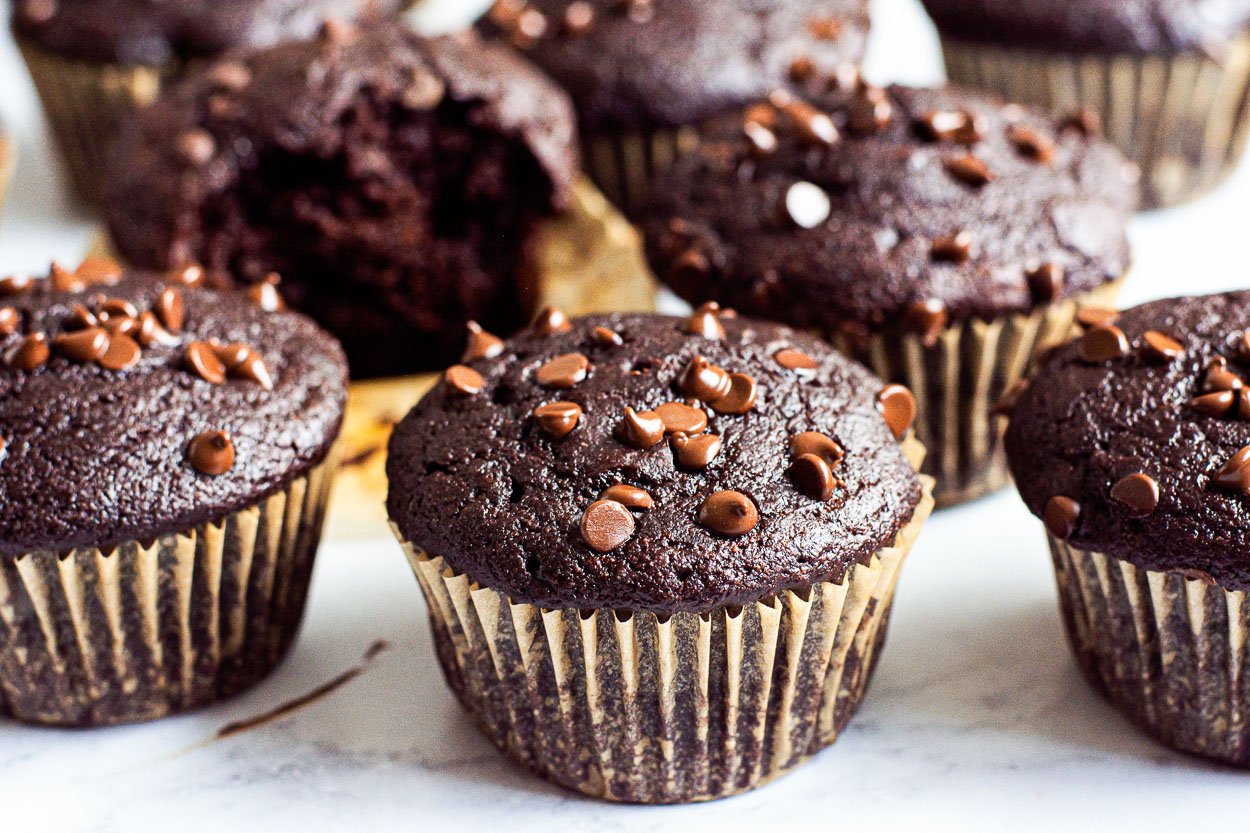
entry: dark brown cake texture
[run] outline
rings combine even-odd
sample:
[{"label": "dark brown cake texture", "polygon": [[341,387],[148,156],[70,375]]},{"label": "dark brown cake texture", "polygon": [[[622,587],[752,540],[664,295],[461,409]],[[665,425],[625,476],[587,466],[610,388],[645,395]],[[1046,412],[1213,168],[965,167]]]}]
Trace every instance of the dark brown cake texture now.
[{"label": "dark brown cake texture", "polygon": [[292,306],[308,313],[343,340],[355,376],[387,375],[446,366],[463,348],[465,323],[472,319],[497,332],[511,332],[529,320],[537,291],[526,261],[535,223],[567,204],[576,167],[574,120],[566,98],[552,85],[503,46],[484,45],[468,34],[426,40],[397,26],[376,24],[357,28],[326,25],[315,40],[234,55],[179,84],[129,125],[111,167],[109,226],[121,255],[142,266],[166,269],[192,260],[247,284],[260,282],[273,272],[282,275],[281,293]]}]

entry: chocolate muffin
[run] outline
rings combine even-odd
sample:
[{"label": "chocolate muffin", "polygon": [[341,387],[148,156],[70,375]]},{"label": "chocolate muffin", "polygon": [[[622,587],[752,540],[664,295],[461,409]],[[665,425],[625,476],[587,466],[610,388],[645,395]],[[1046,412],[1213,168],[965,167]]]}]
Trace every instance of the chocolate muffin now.
[{"label": "chocolate muffin", "polygon": [[918,436],[929,450],[926,471],[937,477],[940,504],[974,498],[1007,482],[990,406],[1022,375],[1041,347],[1067,334],[1077,308],[1113,297],[1130,262],[1125,226],[1135,201],[1135,171],[1111,146],[1042,116],[964,91],[861,86],[808,101],[784,93],[709,126],[701,149],[677,164],[647,207],[643,221],[649,258],[658,277],[692,304],[708,300],[823,334],[886,379],[910,386],[918,398]]},{"label": "chocolate muffin", "polygon": [[397,427],[390,442],[388,511],[428,600],[436,649],[451,687],[488,737],[513,759],[564,786],[600,798],[649,804],[705,800],[749,789],[794,767],[834,740],[857,708],[882,645],[898,570],[931,507],[931,482],[914,471],[924,450],[908,435],[915,403],[904,387],[886,384],[810,336],[777,325],[723,315],[710,306],[685,319],[648,314],[613,314],[570,321],[556,310],[547,310],[530,330],[505,343],[484,335]]},{"label": "chocolate muffin", "polygon": [[1063,113],[1085,110],[1100,115],[1110,139],[1143,168],[1146,205],[1164,206],[1198,196],[1218,183],[1230,172],[1243,151],[1250,120],[1250,4],[1242,0],[1058,0],[1024,3],[1006,0],[923,0],[941,35],[950,81],[985,89],[1014,100]]},{"label": "chocolate muffin", "polygon": [[123,112],[151,101],[169,79],[181,76],[189,66],[215,58],[232,49],[264,46],[312,36],[326,17],[345,21],[364,16],[393,15],[409,3],[405,0],[77,0],[13,0],[12,29],[43,102],[44,108],[79,196],[94,204],[101,197],[101,174],[105,156]]},{"label": "chocolate muffin", "polygon": [[1084,673],[1093,686],[1151,734],[1175,748],[1242,766],[1250,765],[1250,730],[1243,721],[1248,698],[1239,680],[1246,626],[1246,593],[1250,585],[1250,411],[1250,292],[1155,301],[1091,323],[1082,337],[1054,352],[1016,404],[1006,439],[1011,468],[1026,504],[1045,523],[1057,573],[1061,606],[1070,641]]},{"label": "chocolate muffin", "polygon": [[271,293],[220,293],[201,287],[197,270],[167,275],[126,274],[113,262],[91,258],[73,272],[54,265],[48,277],[0,279],[0,532],[0,714],[35,723],[84,726],[146,720],[212,702],[242,690],[267,675],[289,648],[300,622],[330,482],[330,451],[343,417],[347,363],[332,338],[298,314],[273,310]]},{"label": "chocolate muffin", "polygon": [[260,283],[277,272],[286,301],[318,320],[344,342],[355,377],[390,375],[445,367],[463,350],[466,321],[476,320],[489,329],[511,333],[530,320],[538,291],[529,261],[534,226],[568,202],[576,169],[575,124],[565,96],[504,46],[483,44],[470,34],[426,40],[398,26],[376,25],[357,29],[327,28],[319,39],[238,55],[176,85],[127,125],[109,171],[109,226],[120,254],[144,268],[170,268],[191,260],[245,283]]},{"label": "chocolate muffin", "polygon": [[587,170],[608,196],[629,211],[637,206],[649,177],[697,144],[701,121],[740,107],[781,87],[795,88],[826,83],[831,74],[852,75],[863,56],[869,27],[867,0],[719,0],[573,0],[497,0],[481,28],[508,38],[568,90],[578,111]]}]

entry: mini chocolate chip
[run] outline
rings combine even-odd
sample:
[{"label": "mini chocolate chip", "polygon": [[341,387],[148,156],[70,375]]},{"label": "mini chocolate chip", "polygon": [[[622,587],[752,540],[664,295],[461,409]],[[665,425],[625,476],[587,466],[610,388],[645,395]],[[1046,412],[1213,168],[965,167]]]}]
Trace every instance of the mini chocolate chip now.
[{"label": "mini chocolate chip", "polygon": [[139,327],[139,321],[135,318],[124,316],[111,316],[106,313],[101,313],[99,317],[102,326],[108,331],[110,335],[124,335],[131,336],[137,334]]},{"label": "mini chocolate chip", "polygon": [[1144,333],[1142,337],[1141,353],[1148,360],[1159,363],[1168,363],[1183,356],[1184,352],[1183,344],[1161,332],[1151,330]]},{"label": "mini chocolate chip", "polygon": [[658,406],[654,411],[660,418],[667,434],[683,433],[687,435],[694,435],[702,433],[708,426],[707,416],[703,410],[683,403],[675,402],[669,402]]},{"label": "mini chocolate chip", "polygon": [[811,230],[823,224],[831,215],[831,202],[827,193],[817,185],[804,181],[793,183],[786,191],[783,202],[786,217],[798,228]]},{"label": "mini chocolate chip", "polygon": [[783,90],[776,90],[770,96],[770,102],[776,109],[785,114],[797,130],[801,139],[806,143],[819,146],[831,146],[837,143],[840,138],[838,131],[831,116],[820,111],[810,104]]},{"label": "mini chocolate chip", "polygon": [[94,362],[103,357],[109,346],[110,338],[106,330],[99,326],[60,334],[53,339],[52,346],[58,353],[75,362],[84,363]]},{"label": "mini chocolate chip", "polygon": [[161,323],[168,331],[175,332],[181,330],[185,323],[185,307],[181,293],[177,289],[167,288],[159,295],[153,310]]},{"label": "mini chocolate chip", "polygon": [[263,311],[268,312],[277,312],[282,311],[287,307],[277,287],[277,282],[266,281],[249,286],[246,291],[247,296],[251,303]]},{"label": "mini chocolate chip", "polygon": [[626,407],[624,417],[618,429],[619,437],[627,444],[636,448],[644,450],[653,447],[663,439],[665,435],[663,420],[656,413],[649,411],[637,412],[631,407]]},{"label": "mini chocolate chip", "polygon": [[138,364],[143,354],[138,343],[128,335],[118,333],[111,336],[105,354],[98,359],[98,365],[108,370],[119,371],[128,369]]},{"label": "mini chocolate chip", "polygon": [[824,458],[815,454],[804,454],[795,459],[788,470],[788,474],[798,490],[808,497],[822,502],[830,500],[834,493],[836,482],[829,464]]},{"label": "mini chocolate chip", "polygon": [[1097,326],[1109,326],[1117,322],[1120,316],[1118,311],[1110,309],[1093,307],[1085,307],[1077,311],[1075,318],[1077,323],[1082,327],[1086,329]]},{"label": "mini chocolate chip", "polygon": [[226,367],[217,355],[212,345],[203,341],[196,341],[187,345],[184,357],[185,363],[192,372],[203,380],[213,384],[220,384],[224,382],[226,377]]},{"label": "mini chocolate chip", "polygon": [[75,276],[89,286],[110,285],[117,283],[123,277],[124,271],[120,263],[112,258],[104,256],[92,255],[83,259],[75,271]]},{"label": "mini chocolate chip", "polygon": [[1227,360],[1222,357],[1218,357],[1208,367],[1204,374],[1203,385],[1203,392],[1222,391],[1239,391],[1245,384],[1238,374],[1228,369]]},{"label": "mini chocolate chip", "polygon": [[623,337],[617,332],[605,326],[596,326],[591,333],[591,339],[596,345],[604,347],[621,346],[624,342]]},{"label": "mini chocolate chip", "polygon": [[105,317],[113,317],[137,319],[139,312],[135,304],[120,298],[111,298],[103,301],[98,308],[98,313],[103,321],[108,319]]},{"label": "mini chocolate chip", "polygon": [[560,439],[572,432],[577,425],[583,413],[582,409],[577,403],[560,401],[545,404],[536,408],[533,413],[534,418],[539,427],[546,433],[556,439]]},{"label": "mini chocolate chip", "polygon": [[965,184],[975,187],[981,187],[997,179],[997,175],[982,161],[971,153],[949,158],[944,161],[945,169],[955,178]]},{"label": "mini chocolate chip", "polygon": [[52,288],[56,291],[76,293],[84,291],[86,287],[86,283],[74,273],[67,270],[54,261],[50,266],[48,278]]},{"label": "mini chocolate chip", "polygon": [[605,490],[600,496],[600,500],[613,500],[632,510],[648,511],[654,507],[654,501],[650,494],[641,488],[625,484],[618,483]]},{"label": "mini chocolate chip", "polygon": [[635,533],[635,522],[633,516],[627,507],[614,500],[598,500],[590,505],[583,515],[580,527],[583,540],[594,550],[601,553],[606,553],[622,545]]},{"label": "mini chocolate chip", "polygon": [[905,309],[902,322],[904,328],[920,336],[925,347],[931,347],[936,344],[942,331],[949,323],[949,315],[944,302],[938,299],[928,299],[913,302]]},{"label": "mini chocolate chip", "polygon": [[591,3],[581,0],[575,0],[566,7],[563,18],[562,27],[564,32],[571,35],[581,35],[587,33],[593,26],[595,19],[595,10]]},{"label": "mini chocolate chip", "polygon": [[881,390],[877,397],[878,409],[896,439],[902,439],[913,426],[917,413],[916,402],[913,394],[906,386],[899,384],[890,384]]},{"label": "mini chocolate chip", "polygon": [[1160,495],[1158,485],[1154,479],[1144,473],[1136,473],[1120,479],[1112,488],[1110,494],[1113,499],[1127,508],[1133,517],[1142,517],[1152,514],[1158,506]]},{"label": "mini chocolate chip", "polygon": [[444,385],[450,394],[458,396],[471,396],[479,393],[485,388],[485,381],[481,374],[469,367],[462,365],[454,365],[446,370],[444,374]]},{"label": "mini chocolate chip", "polygon": [[1125,333],[1113,325],[1098,325],[1090,328],[1080,339],[1078,349],[1080,357],[1087,362],[1098,363],[1120,358],[1128,355],[1130,349]]},{"label": "mini chocolate chip", "polygon": [[214,353],[224,366],[228,375],[247,360],[252,351],[248,345],[236,342],[228,344],[223,344],[213,341],[210,345]]},{"label": "mini chocolate chip", "polygon": [[1054,537],[1061,540],[1067,540],[1073,534],[1081,513],[1081,507],[1078,502],[1065,496],[1056,495],[1050,498],[1044,508],[1043,519],[1045,526]]},{"label": "mini chocolate chip", "polygon": [[64,327],[69,330],[80,329],[97,326],[99,323],[98,318],[84,306],[81,304],[76,304],[72,309],[70,314],[63,323]]},{"label": "mini chocolate chip", "polygon": [[746,120],[743,124],[743,134],[747,141],[751,154],[757,158],[767,156],[775,152],[778,145],[777,135],[768,127],[753,120]]},{"label": "mini chocolate chip", "polygon": [[195,264],[190,264],[185,266],[168,271],[165,275],[166,279],[175,283],[180,283],[185,286],[198,287],[206,281],[206,273],[202,266]]},{"label": "mini chocolate chip", "polygon": [[539,314],[531,326],[533,332],[545,336],[566,332],[572,329],[572,324],[565,313],[560,309],[553,307],[546,307]]},{"label": "mini chocolate chip", "polygon": [[927,138],[934,141],[953,141],[960,144],[973,145],[981,141],[985,134],[985,118],[965,110],[957,111],[935,111],[928,112],[921,116],[917,123],[921,133]]},{"label": "mini chocolate chip", "polygon": [[720,436],[715,434],[701,434],[697,436],[689,436],[684,433],[676,433],[671,439],[671,444],[674,450],[678,467],[686,471],[698,471],[707,467],[718,455],[722,446],[722,440]]},{"label": "mini chocolate chip", "polygon": [[678,381],[678,388],[684,394],[704,402],[712,402],[727,395],[731,386],[729,375],[726,371],[712,364],[703,356],[695,356],[687,366]]},{"label": "mini chocolate chip", "polygon": [[723,339],[727,336],[716,312],[709,310],[697,310],[687,319],[686,328],[687,333],[709,339],[718,340]]},{"label": "mini chocolate chip", "polygon": [[1053,160],[1055,152],[1055,146],[1054,142],[1033,129],[1020,125],[1012,125],[1007,128],[1007,137],[1019,153],[1029,159],[1044,165],[1050,164]]},{"label": "mini chocolate chip", "polygon": [[1086,107],[1077,110],[1062,119],[1060,123],[1060,130],[1073,130],[1088,138],[1099,137],[1102,133],[1102,124],[1101,119],[1097,112],[1090,108]]},{"label": "mini chocolate chip", "polygon": [[32,333],[24,338],[8,350],[5,357],[5,361],[9,367],[22,371],[31,371],[44,364],[51,355],[46,336],[42,333]]},{"label": "mini chocolate chip", "polygon": [[1231,390],[1222,390],[1200,395],[1190,400],[1189,406],[1207,416],[1220,417],[1228,415],[1238,403],[1238,392]]},{"label": "mini chocolate chip", "polygon": [[21,322],[21,315],[14,307],[4,307],[0,309],[0,336],[10,335],[16,332],[20,326]]},{"label": "mini chocolate chip", "polygon": [[746,495],[736,491],[719,491],[707,497],[698,510],[698,522],[713,532],[728,537],[740,537],[754,529],[758,522],[758,511],[753,501]]},{"label": "mini chocolate chip", "polygon": [[1212,478],[1213,485],[1226,490],[1239,492],[1245,495],[1250,495],[1250,446],[1245,446],[1238,450],[1215,474]]},{"label": "mini chocolate chip", "polygon": [[571,353],[562,355],[551,360],[539,367],[535,374],[536,382],[545,387],[566,390],[574,387],[587,378],[591,367],[589,359],[581,353]]},{"label": "mini chocolate chip", "polygon": [[227,472],[233,467],[235,460],[235,448],[229,435],[222,431],[206,431],[194,437],[188,446],[187,456],[192,466],[201,473],[212,476],[218,476]]},{"label": "mini chocolate chip", "polygon": [[717,413],[729,415],[741,415],[750,411],[755,405],[758,393],[757,384],[753,377],[743,373],[731,373],[729,377],[729,390],[725,395],[709,403]]},{"label": "mini chocolate chip", "polygon": [[1061,294],[1065,283],[1066,273],[1063,266],[1054,262],[1045,262],[1026,270],[1025,275],[1030,294],[1034,302],[1040,304],[1051,303]]},{"label": "mini chocolate chip", "polygon": [[193,166],[203,166],[213,159],[217,149],[216,141],[210,133],[201,129],[194,129],[183,133],[177,137],[175,146],[179,157],[184,163]]},{"label": "mini chocolate chip", "polygon": [[790,455],[794,459],[807,455],[814,455],[824,460],[832,467],[836,467],[843,460],[845,453],[841,446],[834,440],[825,434],[813,431],[796,434],[789,442]]},{"label": "mini chocolate chip", "polygon": [[1030,381],[1026,378],[1021,378],[1012,383],[990,409],[991,416],[1011,416],[1014,412],[1024,394],[1028,389]]},{"label": "mini chocolate chip", "polygon": [[503,351],[505,346],[503,340],[485,330],[475,321],[468,321],[467,328],[469,333],[467,346],[462,358],[462,362],[466,363],[498,357]]},{"label": "mini chocolate chip", "polygon": [[964,263],[970,258],[973,244],[973,238],[970,232],[962,230],[952,235],[939,237],[932,240],[930,253],[933,260],[942,262],[959,263]]},{"label": "mini chocolate chip", "polygon": [[29,276],[23,275],[10,275],[0,277],[0,297],[8,297],[23,294],[31,290],[34,284],[34,279]]},{"label": "mini chocolate chip", "polygon": [[813,378],[818,367],[818,363],[809,355],[799,350],[792,348],[784,348],[772,356],[776,362],[785,369],[793,371],[802,378]]},{"label": "mini chocolate chip", "polygon": [[248,349],[247,354],[238,364],[228,367],[229,376],[242,379],[260,384],[266,390],[272,390],[274,386],[273,378],[261,356],[255,351]]},{"label": "mini chocolate chip", "polygon": [[135,336],[141,347],[150,347],[155,344],[170,346],[178,343],[178,339],[162,326],[154,313],[150,312],[145,312],[140,315],[138,322],[138,330]]},{"label": "mini chocolate chip", "polygon": [[853,133],[860,135],[868,135],[879,132],[889,126],[893,113],[893,107],[885,91],[878,87],[863,86],[850,105],[848,115],[848,126]]}]

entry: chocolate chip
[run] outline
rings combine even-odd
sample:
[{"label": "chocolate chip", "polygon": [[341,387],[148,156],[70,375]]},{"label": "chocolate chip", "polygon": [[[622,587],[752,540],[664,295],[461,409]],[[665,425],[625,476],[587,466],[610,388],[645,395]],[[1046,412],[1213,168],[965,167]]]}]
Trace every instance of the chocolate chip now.
[{"label": "chocolate chip", "polygon": [[1029,387],[1029,379],[1021,378],[1012,383],[1004,392],[997,402],[991,407],[990,414],[994,416],[1012,416],[1020,400]]},{"label": "chocolate chip", "polygon": [[927,138],[934,141],[953,141],[960,144],[972,145],[981,141],[985,134],[985,118],[965,110],[957,111],[943,111],[933,110],[921,116],[917,123],[921,133]]},{"label": "chocolate chip", "polygon": [[729,375],[726,371],[712,364],[703,356],[695,356],[687,366],[678,381],[678,388],[684,394],[704,402],[713,402],[728,395],[731,385]]},{"label": "chocolate chip", "polygon": [[553,307],[546,307],[539,314],[531,326],[532,331],[540,335],[547,336],[572,330],[572,324],[565,313],[560,309]]},{"label": "chocolate chip", "polygon": [[710,402],[710,406],[718,413],[729,415],[741,415],[750,411],[755,405],[758,393],[756,381],[749,375],[742,373],[731,373],[729,377],[729,390],[725,395]]},{"label": "chocolate chip", "polygon": [[784,209],[786,217],[797,227],[803,229],[813,229],[824,223],[831,215],[831,202],[827,193],[819,187],[809,182],[802,181],[792,184],[787,190],[784,197]]},{"label": "chocolate chip", "polygon": [[21,315],[14,307],[4,307],[0,309],[0,336],[10,335],[17,332],[21,323]]},{"label": "chocolate chip", "polygon": [[1152,514],[1158,506],[1160,495],[1158,485],[1154,479],[1144,473],[1136,473],[1120,479],[1111,489],[1111,497],[1129,510],[1131,517],[1141,517]]},{"label": "chocolate chip", "polygon": [[831,116],[818,110],[811,105],[795,97],[787,91],[779,90],[770,95],[770,103],[778,110],[785,114],[797,130],[801,139],[806,143],[819,146],[831,146],[839,141],[840,136]]},{"label": "chocolate chip", "polygon": [[621,346],[624,342],[623,337],[615,331],[605,326],[596,326],[591,333],[591,340],[598,346],[606,347]]},{"label": "chocolate chip", "polygon": [[790,456],[795,459],[807,455],[813,455],[824,460],[832,467],[838,466],[844,457],[845,452],[839,444],[827,435],[819,432],[811,431],[798,434],[791,438],[789,445]]},{"label": "chocolate chip", "polygon": [[535,374],[536,382],[545,387],[566,390],[574,387],[587,378],[591,367],[589,359],[585,355],[578,353],[570,353],[562,355],[547,362],[538,368]]},{"label": "chocolate chip", "polygon": [[155,344],[170,346],[178,343],[178,339],[162,326],[154,313],[150,312],[145,312],[140,315],[137,332],[135,336],[141,347],[149,347]]},{"label": "chocolate chip", "polygon": [[217,147],[216,142],[212,135],[203,129],[195,129],[182,133],[175,141],[175,147],[180,159],[187,164],[193,166],[202,166],[211,161],[216,152]]},{"label": "chocolate chip", "polygon": [[1184,352],[1183,344],[1161,332],[1151,330],[1144,333],[1142,337],[1141,353],[1147,360],[1158,363],[1168,363],[1183,356]]},{"label": "chocolate chip", "polygon": [[777,110],[770,102],[758,102],[747,107],[743,116],[744,123],[753,123],[771,129],[777,128]]},{"label": "chocolate chip", "polygon": [[126,370],[138,364],[142,355],[140,345],[127,334],[118,333],[111,336],[104,354],[98,360],[98,364],[105,369],[115,371]]},{"label": "chocolate chip", "polygon": [[111,285],[116,283],[122,278],[124,271],[121,265],[115,260],[109,257],[94,255],[84,258],[75,271],[75,276],[81,281],[90,286]]},{"label": "chocolate chip", "polygon": [[1065,283],[1066,275],[1064,267],[1056,262],[1045,262],[1026,270],[1025,275],[1030,294],[1034,302],[1040,304],[1047,304],[1053,302],[1062,292]]},{"label": "chocolate chip", "polygon": [[1048,165],[1053,161],[1055,150],[1055,145],[1053,141],[1034,130],[1022,125],[1012,125],[1007,128],[1007,137],[1021,155],[1040,164]]},{"label": "chocolate chip", "polygon": [[837,483],[828,462],[820,456],[813,454],[804,454],[795,459],[788,470],[788,474],[798,490],[808,497],[822,502],[830,500],[834,493]]},{"label": "chocolate chip", "polygon": [[96,326],[99,324],[98,318],[84,306],[81,304],[76,304],[72,309],[68,317],[64,320],[63,325],[67,330],[83,329]]},{"label": "chocolate chip", "polygon": [[469,367],[462,365],[456,365],[447,369],[444,374],[444,385],[450,394],[458,396],[471,396],[479,393],[485,388],[485,381],[481,374]]},{"label": "chocolate chip", "polygon": [[119,298],[105,299],[99,306],[98,311],[101,320],[107,320],[111,317],[137,319],[139,312],[134,303]]},{"label": "chocolate chip", "polygon": [[626,407],[624,417],[618,429],[618,435],[625,443],[636,448],[644,450],[653,447],[663,439],[665,435],[663,420],[656,413],[649,411],[638,412],[630,407]]},{"label": "chocolate chip", "polygon": [[683,433],[691,436],[702,433],[708,426],[707,414],[702,409],[678,402],[669,402],[658,406],[654,411],[660,418],[667,434]]},{"label": "chocolate chip", "polygon": [[1088,138],[1099,137],[1102,133],[1102,123],[1099,114],[1090,108],[1080,108],[1062,119],[1060,123],[1060,130],[1073,130]]},{"label": "chocolate chip", "polygon": [[76,293],[84,291],[87,284],[75,274],[61,267],[59,263],[53,261],[50,266],[48,278],[52,288],[56,291]]},{"label": "chocolate chip", "polygon": [[1097,326],[1109,326],[1117,322],[1120,316],[1118,311],[1110,309],[1093,307],[1086,307],[1077,311],[1075,318],[1076,322],[1083,328],[1089,328]]},{"label": "chocolate chip", "polygon": [[540,429],[555,439],[560,439],[572,432],[577,425],[583,413],[582,409],[577,403],[560,401],[545,404],[536,408],[533,413],[534,418]]},{"label": "chocolate chip", "polygon": [[224,382],[226,377],[226,367],[216,354],[212,345],[203,341],[196,341],[187,345],[184,357],[185,363],[190,370],[201,379],[212,384],[220,384]]},{"label": "chocolate chip", "polygon": [[670,439],[675,454],[678,467],[686,471],[698,471],[703,469],[712,462],[719,453],[722,446],[722,441],[720,435],[710,434],[701,434],[697,436],[689,436],[684,433],[677,433]]},{"label": "chocolate chip", "polygon": [[788,69],[788,73],[791,80],[797,83],[802,84],[814,77],[817,71],[816,65],[813,59],[808,55],[801,55],[796,57],[792,60]]},{"label": "chocolate chip", "polygon": [[1238,403],[1238,392],[1231,390],[1222,390],[1204,394],[1190,400],[1189,406],[1207,416],[1222,417],[1229,415]]},{"label": "chocolate chip", "polygon": [[878,87],[864,86],[858,93],[848,109],[848,125],[852,132],[859,135],[868,135],[879,132],[889,126],[893,113],[893,107],[885,91]]},{"label": "chocolate chip", "polygon": [[11,368],[22,371],[31,371],[43,365],[51,355],[46,336],[41,332],[28,335],[8,350],[5,356],[6,364]]},{"label": "chocolate chip", "polygon": [[501,354],[505,346],[503,340],[484,330],[476,321],[469,321],[467,325],[468,333],[468,343],[461,361],[465,363],[494,358]]},{"label": "chocolate chip", "polygon": [[936,238],[931,242],[931,256],[933,260],[954,263],[962,263],[967,261],[971,255],[973,243],[973,238],[970,232],[962,230],[955,234]]},{"label": "chocolate chip", "polygon": [[724,328],[715,312],[708,310],[697,310],[687,319],[686,326],[687,333],[709,339],[718,340],[723,339],[727,336]]},{"label": "chocolate chip", "polygon": [[172,282],[179,283],[185,286],[193,287],[197,287],[203,284],[206,279],[206,273],[202,266],[195,264],[191,264],[172,270],[166,273],[166,279]]},{"label": "chocolate chip", "polygon": [[635,522],[633,516],[627,507],[614,500],[599,500],[590,505],[583,516],[580,527],[583,540],[594,550],[601,553],[609,552],[625,543],[635,532]]},{"label": "chocolate chip", "polygon": [[1245,446],[1238,450],[1221,468],[1212,478],[1212,484],[1219,488],[1250,495],[1250,446]]},{"label": "chocolate chip", "polygon": [[1130,349],[1125,333],[1113,325],[1098,325],[1090,328],[1080,339],[1078,349],[1080,357],[1087,362],[1098,363],[1120,358],[1128,355]]},{"label": "chocolate chip", "polygon": [[1208,367],[1204,375],[1202,388],[1204,392],[1219,391],[1238,391],[1243,387],[1244,383],[1240,376],[1229,369],[1225,358],[1219,356]]},{"label": "chocolate chip", "polygon": [[818,363],[809,355],[799,350],[792,348],[784,348],[772,356],[776,362],[785,369],[793,371],[802,378],[813,378],[818,367]]},{"label": "chocolate chip", "polygon": [[767,156],[775,152],[778,145],[777,135],[768,127],[755,121],[747,120],[743,124],[743,134],[747,141],[751,155],[757,158]]},{"label": "chocolate chip", "polygon": [[229,376],[260,384],[266,390],[272,390],[274,386],[273,379],[261,356],[249,348],[243,359],[236,364],[227,366]]},{"label": "chocolate chip", "polygon": [[0,297],[9,297],[23,294],[31,290],[34,284],[34,279],[25,275],[11,275],[0,277]]},{"label": "chocolate chip", "polygon": [[595,18],[595,11],[593,6],[584,0],[575,0],[566,7],[563,18],[562,27],[564,32],[571,35],[582,35],[588,32],[594,24]]},{"label": "chocolate chip", "polygon": [[1044,508],[1043,515],[1044,524],[1050,533],[1057,539],[1066,540],[1073,534],[1081,512],[1081,507],[1078,502],[1065,496],[1056,495],[1050,498]]},{"label": "chocolate chip", "polygon": [[227,472],[233,467],[235,460],[235,449],[232,441],[228,434],[222,431],[207,431],[196,436],[188,445],[187,456],[193,468],[201,473],[212,476],[218,476]]},{"label": "chocolate chip", "polygon": [[111,316],[106,313],[101,313],[99,317],[101,325],[108,331],[111,336],[122,335],[132,336],[136,335],[139,329],[138,319],[127,316]]},{"label": "chocolate chip", "polygon": [[251,349],[248,345],[238,342],[227,344],[223,344],[213,341],[210,345],[215,356],[222,362],[228,375],[236,368],[243,364],[251,353]]},{"label": "chocolate chip", "polygon": [[185,322],[185,305],[181,294],[177,289],[167,288],[159,295],[153,310],[161,323],[168,331],[175,332],[181,330]]},{"label": "chocolate chip", "polygon": [[753,501],[746,495],[736,491],[719,491],[707,497],[698,510],[698,522],[713,532],[728,537],[739,537],[748,533],[758,524],[758,511]]},{"label": "chocolate chip", "polygon": [[648,511],[654,507],[654,501],[650,494],[640,488],[624,484],[618,483],[605,490],[600,496],[600,500],[613,500],[632,510]]},{"label": "chocolate chip", "polygon": [[912,393],[906,386],[899,384],[890,384],[881,390],[877,397],[877,407],[896,439],[902,439],[913,426],[917,412],[915,399]]},{"label": "chocolate chip", "polygon": [[904,328],[920,336],[925,347],[931,347],[936,344],[941,333],[949,321],[949,316],[945,303],[937,299],[927,299],[911,303],[904,312],[902,323]]},{"label": "chocolate chip", "polygon": [[997,179],[997,175],[982,161],[971,153],[965,155],[948,158],[944,161],[944,166],[951,176],[963,183],[975,187],[981,187]]},{"label": "chocolate chip", "polygon": [[266,312],[277,312],[282,311],[287,307],[278,289],[276,280],[266,280],[266,281],[249,286],[246,291],[247,296],[253,305]]},{"label": "chocolate chip", "polygon": [[53,349],[70,360],[81,363],[95,362],[104,356],[110,341],[109,334],[101,327],[97,326],[65,333],[55,337],[52,343]]}]

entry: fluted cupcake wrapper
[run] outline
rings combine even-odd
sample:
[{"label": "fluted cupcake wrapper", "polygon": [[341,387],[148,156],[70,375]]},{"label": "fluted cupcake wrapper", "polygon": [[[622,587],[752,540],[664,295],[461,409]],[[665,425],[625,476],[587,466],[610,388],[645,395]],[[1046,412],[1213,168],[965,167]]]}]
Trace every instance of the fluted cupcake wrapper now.
[{"label": "fluted cupcake wrapper", "polygon": [[1239,38],[1216,58],[1195,50],[1173,54],[1133,55],[1092,55],[1056,54],[943,40],[948,76],[955,83],[991,91],[1013,101],[1065,114],[1085,106],[1101,114],[1107,137],[1142,168],[1145,207],[1164,207],[1196,197],[1223,181],[1243,153],[1250,128],[1250,36]]},{"label": "fluted cupcake wrapper", "polygon": [[638,610],[549,609],[516,602],[449,567],[443,559],[401,540],[427,601],[435,648],[451,688],[487,737],[513,760],[563,786],[597,798],[636,803],[675,803],[715,799],[751,789],[787,772],[835,740],[857,710],[882,646],[900,568],[933,506],[930,479],[924,478],[923,500],[892,546],[850,569],[840,585],[829,582],[781,593],[752,604],[664,616]]},{"label": "fluted cupcake wrapper", "polygon": [[658,173],[667,170],[678,159],[697,148],[700,140],[697,129],[689,126],[675,129],[660,129],[652,131],[583,132],[582,155],[584,169],[604,195],[628,216],[635,216],[646,196],[649,180]]},{"label": "fluted cupcake wrapper", "polygon": [[955,323],[942,330],[933,346],[926,346],[920,335],[900,330],[876,333],[863,340],[841,333],[824,334],[843,353],[865,364],[884,380],[905,385],[912,391],[917,405],[916,436],[928,451],[923,470],[937,480],[936,497],[938,506],[948,506],[972,500],[1004,487],[1010,480],[1002,445],[1003,424],[991,411],[1010,387],[1026,375],[1044,350],[1071,337],[1077,311],[1085,307],[1113,307],[1123,283],[1123,278],[1090,292],[1038,308],[1030,314],[1017,314],[986,321],[976,319]]},{"label": "fluted cupcake wrapper", "polygon": [[1250,601],[1246,592],[1229,590],[1207,580],[1175,572],[1150,571],[1109,555],[1078,549],[1048,534],[1056,573],[1061,610],[1069,641],[1088,682],[1149,734],[1178,750],[1245,767],[1250,765]]},{"label": "fluted cupcake wrapper", "polygon": [[260,503],[216,521],[150,542],[130,541],[106,550],[81,548],[65,552],[40,551],[14,557],[0,556],[0,713],[31,723],[84,726],[149,720],[207,704],[242,691],[269,674],[289,649],[300,624],[325,512],[334,463],[327,461]]}]

